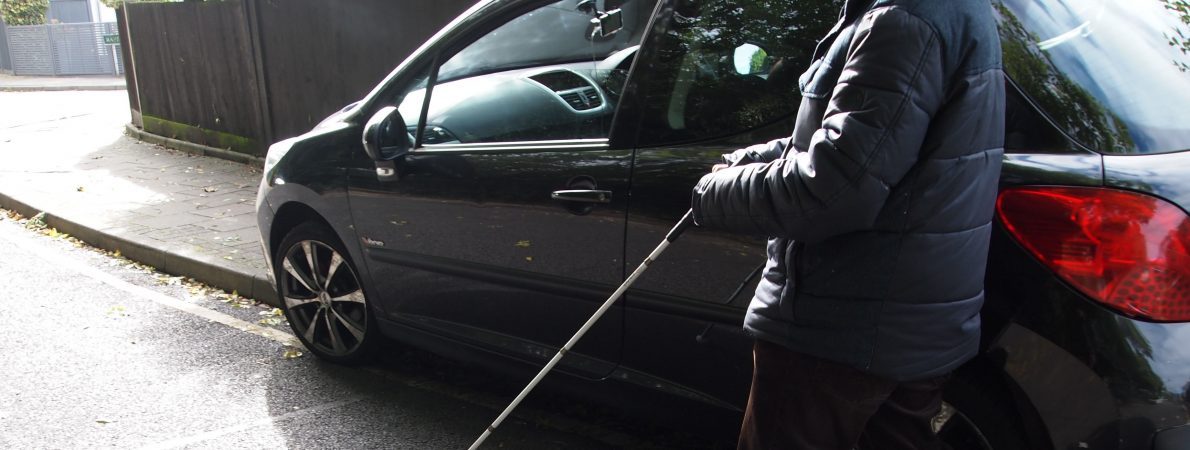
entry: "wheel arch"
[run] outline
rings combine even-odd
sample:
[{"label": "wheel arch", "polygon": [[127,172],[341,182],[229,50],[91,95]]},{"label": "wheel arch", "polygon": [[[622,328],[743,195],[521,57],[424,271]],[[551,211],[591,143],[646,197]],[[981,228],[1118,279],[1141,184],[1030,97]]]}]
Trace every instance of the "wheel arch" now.
[{"label": "wheel arch", "polygon": [[1030,449],[1041,450],[1053,450],[1053,444],[1044,420],[1025,392],[1003,368],[995,351],[984,353],[960,367],[954,372],[953,377],[962,378],[969,382],[991,391],[991,395],[1001,398],[1013,409],[1007,413],[1015,413],[1024,434],[1025,439]]},{"label": "wheel arch", "polygon": [[281,205],[275,214],[271,226],[268,246],[270,253],[275,252],[282,239],[293,229],[303,223],[312,221],[318,223],[339,235],[337,231],[326,219],[313,208],[303,203],[292,201]]}]

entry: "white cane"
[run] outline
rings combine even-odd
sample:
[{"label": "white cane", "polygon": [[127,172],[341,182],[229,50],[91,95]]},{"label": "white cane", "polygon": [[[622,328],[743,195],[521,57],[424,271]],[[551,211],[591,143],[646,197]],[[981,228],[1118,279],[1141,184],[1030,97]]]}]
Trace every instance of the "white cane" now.
[{"label": "white cane", "polygon": [[669,232],[665,238],[627,278],[540,371],[469,448],[473,450],[477,449],[486,439],[553,368],[572,347],[636,280],[654,260],[688,228],[693,224],[693,210],[686,213],[683,217]]}]

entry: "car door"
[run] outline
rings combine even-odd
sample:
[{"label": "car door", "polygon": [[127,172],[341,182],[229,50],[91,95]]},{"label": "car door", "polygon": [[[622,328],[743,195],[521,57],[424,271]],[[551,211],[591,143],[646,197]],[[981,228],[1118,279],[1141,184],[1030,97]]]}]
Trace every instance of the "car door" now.
[{"label": "car door", "polygon": [[[627,70],[654,6],[649,0],[582,2],[578,0],[501,2],[463,23],[470,31],[428,53],[423,64],[413,63],[391,101],[404,120],[415,148],[407,154],[382,163],[392,174],[357,169],[351,176],[349,195],[354,224],[387,319],[410,328],[525,360],[538,361],[552,356],[624,277],[623,245],[632,149],[610,147],[608,136]],[[622,313],[618,308],[608,314],[561,365],[571,372],[593,378],[610,373],[621,355]]]},{"label": "car door", "polygon": [[[790,135],[800,98],[796,80],[809,63],[816,41],[833,26],[842,2],[831,0],[672,0],[664,2],[641,48],[618,123],[637,125],[612,139],[635,136],[636,155],[627,229],[627,260],[631,265],[643,259],[690,206],[691,188],[726,152]],[[651,374],[644,382],[668,386],[672,392],[730,407],[742,407],[751,373],[751,340],[741,329],[744,313],[766,259],[763,236],[747,236],[692,228],[667,251],[629,291],[625,351],[621,364],[624,373]]]}]

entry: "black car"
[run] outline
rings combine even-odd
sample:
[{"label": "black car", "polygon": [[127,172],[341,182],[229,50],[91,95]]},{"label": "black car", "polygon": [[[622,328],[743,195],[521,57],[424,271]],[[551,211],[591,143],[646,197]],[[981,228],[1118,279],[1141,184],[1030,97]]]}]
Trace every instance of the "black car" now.
[{"label": "black car", "polygon": [[[532,372],[555,352],[687,210],[692,186],[724,152],[789,134],[799,101],[796,83],[818,38],[836,21],[840,0],[495,0],[476,4],[408,58],[365,98],[330,117],[312,131],[271,146],[258,199],[259,225],[286,313],[296,333],[312,352],[331,361],[355,362],[370,354],[385,336],[459,358],[505,362]],[[986,285],[981,355],[954,373],[937,426],[955,448],[1066,448],[1190,449],[1190,147],[1190,17],[1182,0],[991,0],[1001,33],[1008,88],[1007,147]],[[652,390],[739,412],[746,398],[751,369],[750,340],[739,327],[764,256],[763,238],[692,229],[649,270],[558,366],[566,379]]]}]

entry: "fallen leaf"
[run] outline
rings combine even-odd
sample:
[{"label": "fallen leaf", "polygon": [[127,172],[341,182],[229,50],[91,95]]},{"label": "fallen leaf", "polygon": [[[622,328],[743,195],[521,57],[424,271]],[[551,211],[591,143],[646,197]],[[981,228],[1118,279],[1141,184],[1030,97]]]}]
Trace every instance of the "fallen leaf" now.
[{"label": "fallen leaf", "polygon": [[109,317],[126,317],[128,314],[125,313],[125,307],[121,306],[113,306],[107,311],[106,315]]},{"label": "fallen leaf", "polygon": [[258,314],[264,316],[268,316],[279,317],[284,315],[283,311],[279,308],[272,308],[271,310],[258,312]]},{"label": "fallen leaf", "polygon": [[29,219],[24,223],[25,228],[32,230],[38,231],[48,227],[44,221],[45,213],[41,212]]},{"label": "fallen leaf", "polygon": [[286,347],[283,353],[283,357],[287,359],[292,359],[301,357],[304,354],[299,350],[292,347]]},{"label": "fallen leaf", "polygon": [[215,192],[219,189],[218,188],[211,186],[207,186],[209,187],[204,187],[203,190],[204,192],[211,193]]}]

